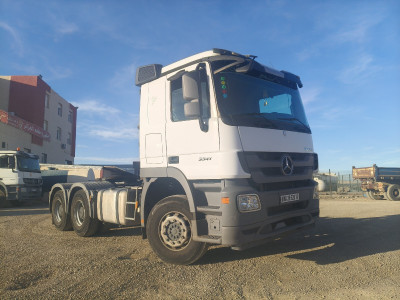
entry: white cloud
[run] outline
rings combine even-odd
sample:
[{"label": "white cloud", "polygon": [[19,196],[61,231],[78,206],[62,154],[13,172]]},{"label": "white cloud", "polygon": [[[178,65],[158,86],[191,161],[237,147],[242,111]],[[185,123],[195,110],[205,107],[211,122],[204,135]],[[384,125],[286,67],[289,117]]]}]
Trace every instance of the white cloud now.
[{"label": "white cloud", "polygon": [[122,127],[123,125],[114,124],[113,127],[114,128],[106,127],[89,128],[88,132],[91,136],[98,137],[108,140],[116,141],[117,140],[126,141],[130,140],[134,140],[138,138],[138,129],[128,125],[127,127]]},{"label": "white cloud", "polygon": [[136,91],[135,82],[136,66],[137,65],[133,63],[128,65],[121,68],[115,72],[109,83],[113,91],[118,94],[127,94],[127,95],[131,94]]},{"label": "white cloud", "polygon": [[24,55],[23,54],[23,46],[22,41],[20,37],[18,32],[12,27],[7,24],[8,23],[0,22],[0,28],[3,29],[10,34],[13,40],[13,41],[12,45],[14,49],[18,54],[20,56]]},{"label": "white cloud", "polygon": [[87,99],[89,100],[84,100],[81,102],[74,102],[72,103],[73,105],[78,107],[78,113],[82,112],[86,114],[90,114],[109,115],[107,116],[114,115],[120,113],[120,110],[111,106],[104,104],[97,100]]},{"label": "white cloud", "polygon": [[382,70],[382,67],[378,66],[373,63],[374,59],[371,55],[364,53],[356,58],[353,64],[343,70],[339,73],[338,78],[342,83],[349,84],[362,83],[372,75]]},{"label": "white cloud", "polygon": [[369,16],[364,16],[358,20],[353,24],[349,24],[331,37],[332,41],[338,43],[344,43],[348,42],[353,43],[364,43],[369,37],[368,31],[373,27],[381,22],[381,17],[376,15],[374,19]]},{"label": "white cloud", "polygon": [[315,88],[310,88],[304,87],[301,94],[302,95],[301,97],[303,101],[304,105],[306,105],[312,102],[317,101],[321,93],[321,92],[320,88],[314,87]]},{"label": "white cloud", "polygon": [[[327,15],[323,14],[322,22],[321,18],[316,20],[315,27],[311,29],[320,35],[320,39],[315,39],[315,42],[309,44],[297,53],[297,57],[299,61],[304,61],[324,53],[328,49],[336,49],[344,44],[353,44],[358,47],[365,47],[368,41],[376,35],[370,33],[375,27],[385,20],[385,11],[376,11],[372,12],[368,9],[358,11],[358,16],[350,16],[345,13],[338,15],[331,12]],[[346,45],[347,48],[350,45]]]},{"label": "white cloud", "polygon": [[79,29],[79,27],[74,23],[60,22],[62,23],[57,24],[56,29],[57,32],[63,34],[71,34],[77,32]]},{"label": "white cloud", "polygon": [[88,136],[107,141],[130,141],[138,139],[138,131],[137,127],[139,115],[132,114],[103,103],[98,100],[83,100],[85,101],[71,103],[75,106],[78,106],[78,136]]}]

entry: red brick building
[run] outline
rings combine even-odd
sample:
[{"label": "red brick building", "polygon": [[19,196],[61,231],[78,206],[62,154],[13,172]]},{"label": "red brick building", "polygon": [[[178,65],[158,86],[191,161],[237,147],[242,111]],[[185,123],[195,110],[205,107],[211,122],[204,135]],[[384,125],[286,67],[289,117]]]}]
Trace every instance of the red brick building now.
[{"label": "red brick building", "polygon": [[52,163],[73,164],[75,155],[76,133],[77,108],[58,95],[40,76],[0,76],[0,150],[13,150],[19,147],[23,150],[39,155],[42,163]]}]

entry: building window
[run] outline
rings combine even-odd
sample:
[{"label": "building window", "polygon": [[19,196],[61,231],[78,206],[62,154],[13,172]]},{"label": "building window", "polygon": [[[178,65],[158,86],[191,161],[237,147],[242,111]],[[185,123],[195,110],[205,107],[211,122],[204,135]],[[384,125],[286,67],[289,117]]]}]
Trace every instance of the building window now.
[{"label": "building window", "polygon": [[57,137],[56,135],[57,140],[60,140],[61,142],[61,128],[59,127],[57,127]]},{"label": "building window", "polygon": [[44,120],[43,129],[46,131],[48,131],[48,121],[46,120]]},{"label": "building window", "polygon": [[2,142],[2,147],[3,149],[6,148],[6,143],[4,142]]},{"label": "building window", "polygon": [[67,142],[68,145],[71,145],[72,141],[72,137],[71,133],[68,133]]},{"label": "building window", "polygon": [[62,104],[60,103],[58,103],[58,115],[61,116],[62,116]]},{"label": "building window", "polygon": [[73,119],[73,114],[72,110],[69,110],[68,116],[68,120],[71,124]]},{"label": "building window", "polygon": [[41,158],[41,162],[43,163],[47,163],[47,154],[46,153],[42,153]]},{"label": "building window", "polygon": [[72,165],[72,161],[68,160],[65,160],[65,164],[68,165]]},{"label": "building window", "polygon": [[48,93],[46,93],[45,96],[45,107],[48,108],[49,108],[49,99],[50,97]]}]

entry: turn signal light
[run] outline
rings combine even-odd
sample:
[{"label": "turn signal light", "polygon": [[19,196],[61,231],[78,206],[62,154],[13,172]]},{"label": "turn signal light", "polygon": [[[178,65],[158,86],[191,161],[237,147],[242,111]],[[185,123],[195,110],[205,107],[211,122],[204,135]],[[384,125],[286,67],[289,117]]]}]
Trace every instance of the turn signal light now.
[{"label": "turn signal light", "polygon": [[221,199],[221,203],[224,204],[229,204],[230,199],[228,198],[230,197],[222,197]]}]

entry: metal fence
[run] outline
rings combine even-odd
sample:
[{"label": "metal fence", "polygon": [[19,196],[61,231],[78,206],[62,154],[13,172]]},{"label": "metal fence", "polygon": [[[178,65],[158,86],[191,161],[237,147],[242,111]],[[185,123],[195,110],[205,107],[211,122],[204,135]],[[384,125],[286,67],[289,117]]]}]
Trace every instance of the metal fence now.
[{"label": "metal fence", "polygon": [[357,192],[361,192],[361,185],[359,180],[355,180],[352,176],[352,172],[335,172],[331,170],[326,171],[328,172],[320,172],[315,175],[316,180],[319,184],[319,188],[321,192],[331,192],[344,193]]}]

